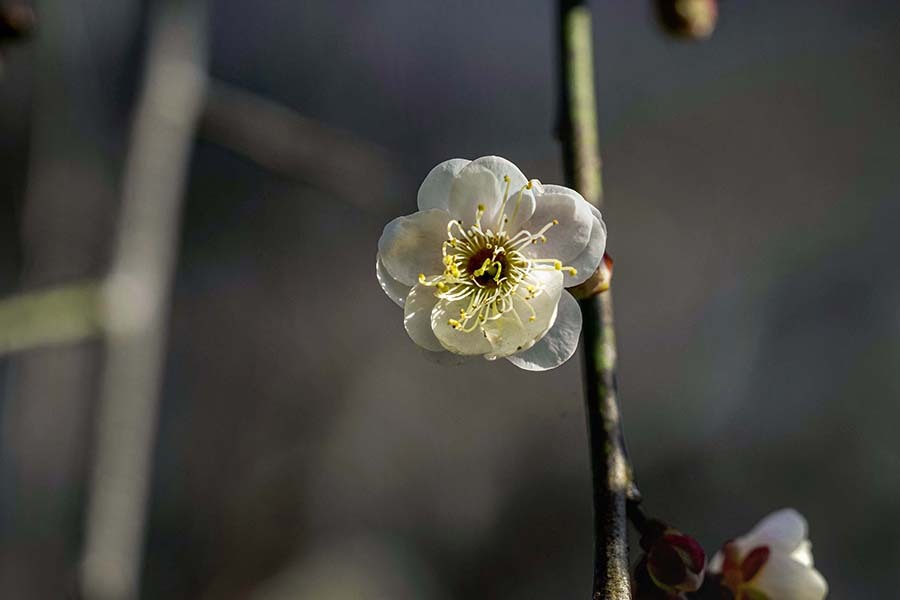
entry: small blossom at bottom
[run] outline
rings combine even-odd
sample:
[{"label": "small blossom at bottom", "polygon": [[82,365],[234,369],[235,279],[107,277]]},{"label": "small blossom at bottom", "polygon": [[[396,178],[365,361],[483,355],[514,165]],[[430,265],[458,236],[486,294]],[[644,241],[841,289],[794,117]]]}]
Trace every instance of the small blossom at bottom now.
[{"label": "small blossom at bottom", "polygon": [[573,355],[581,329],[581,313],[575,300],[565,289],[582,283],[594,274],[603,257],[607,232],[599,211],[573,190],[526,178],[514,164],[500,157],[488,156],[474,160],[452,159],[436,166],[423,181],[418,193],[418,212],[393,220],[386,226],[377,247],[376,275],[385,294],[404,309],[404,326],[411,339],[426,350],[492,359],[503,357],[522,369],[538,371],[557,367]]},{"label": "small blossom at bottom", "polygon": [[794,509],[783,509],[767,516],[748,534],[726,543],[720,552],[710,561],[709,570],[731,594],[735,600],[822,600],[827,596],[828,586],[822,575],[814,568],[810,542],[807,538],[807,524],[805,519]]}]

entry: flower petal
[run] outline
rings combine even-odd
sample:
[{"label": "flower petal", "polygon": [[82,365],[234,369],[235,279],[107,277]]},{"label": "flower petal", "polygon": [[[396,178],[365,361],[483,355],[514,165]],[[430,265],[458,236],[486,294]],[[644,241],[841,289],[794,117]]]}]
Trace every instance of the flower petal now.
[{"label": "flower petal", "polygon": [[568,293],[561,293],[556,321],[547,333],[529,349],[505,358],[518,367],[530,371],[543,371],[555,368],[567,361],[574,353],[577,347],[582,325],[582,314],[580,308],[574,298]]},{"label": "flower petal", "polygon": [[445,349],[456,354],[467,355],[479,355],[491,352],[491,346],[479,328],[467,333],[455,329],[449,325],[449,319],[459,319],[460,309],[465,309],[469,303],[469,298],[451,302],[438,301],[431,314],[431,326],[435,335]]},{"label": "flower petal", "polygon": [[791,555],[793,559],[811,568],[814,564],[812,552],[812,546],[810,540],[804,540],[800,545]]},{"label": "flower petal", "polygon": [[581,284],[593,275],[602,260],[606,245],[606,226],[602,220],[594,218],[590,239],[582,252],[574,259],[566,262],[566,266],[573,266],[576,270],[576,275],[565,274],[564,286],[568,288]]},{"label": "flower petal", "polygon": [[472,161],[457,158],[445,161],[439,164],[430,171],[419,188],[417,198],[417,204],[420,211],[436,208],[447,211],[450,191],[455,176],[467,165]]},{"label": "flower petal", "polygon": [[[522,224],[530,219],[535,209],[535,197],[533,191],[524,189],[528,182],[527,178],[516,165],[504,158],[495,156],[485,156],[477,159],[473,162],[493,172],[497,178],[500,185],[501,193],[499,200],[502,202],[503,195],[508,191],[509,197],[503,214],[496,214],[496,220],[488,222],[485,228],[490,228],[495,231],[499,230],[501,225],[505,225],[506,230],[514,233],[521,229]],[[510,178],[508,188],[505,180],[505,176]],[[506,219],[506,223],[499,223],[502,218]]]},{"label": "flower petal", "polygon": [[721,573],[722,571],[724,560],[724,555],[720,550],[707,562],[707,571],[711,573]]},{"label": "flower petal", "polygon": [[758,546],[768,546],[772,549],[773,553],[778,552],[786,554],[791,554],[803,543],[807,535],[807,523],[803,516],[795,510],[789,508],[774,512],[764,518],[746,535],[736,540],[742,554]]},{"label": "flower petal", "polygon": [[752,587],[764,593],[772,600],[823,600],[828,592],[827,583],[819,572],[787,557],[774,557],[766,564],[752,583]]},{"label": "flower petal", "polygon": [[485,322],[483,328],[486,336],[492,347],[491,357],[505,357],[529,348],[551,328],[557,316],[557,309],[562,291],[563,276],[561,271],[532,271],[530,278],[543,284],[543,292],[529,300],[525,299],[529,294],[526,285],[520,285],[513,297],[513,309],[496,319]]},{"label": "flower petal", "polygon": [[388,223],[378,243],[378,252],[387,271],[393,278],[405,285],[411,286],[417,283],[419,273],[433,275],[443,272],[442,253],[442,244],[447,238],[447,225],[450,219],[445,210],[431,209],[407,216],[399,217]]},{"label": "flower petal", "polygon": [[434,294],[434,289],[418,284],[411,289],[406,300],[404,308],[404,326],[411,339],[418,345],[432,352],[445,350],[432,331],[431,322],[431,313],[438,299]]},{"label": "flower petal", "polygon": [[378,281],[386,295],[399,306],[403,307],[406,298],[410,291],[410,287],[399,282],[389,274],[383,264],[379,253],[376,257],[376,274]]},{"label": "flower petal", "polygon": [[[541,258],[555,258],[567,263],[583,252],[589,240],[594,220],[588,203],[579,196],[577,198],[568,193],[554,192],[546,193],[546,186],[543,193],[536,196],[536,209],[531,219],[522,225],[522,229],[526,229],[534,234],[550,223],[554,223],[545,234],[546,242],[539,242],[528,246],[523,250],[530,256]],[[551,186],[557,190],[560,186]]]},{"label": "flower petal", "polygon": [[483,229],[499,230],[501,216],[500,209],[507,185],[503,177],[509,177],[509,199],[505,216],[509,218],[506,226],[508,230],[517,231],[519,224],[530,218],[534,210],[534,196],[530,190],[518,194],[528,182],[525,176],[513,163],[500,157],[488,156],[478,158],[467,165],[457,174],[450,192],[449,211],[452,217],[462,221],[468,225],[474,221],[477,208],[481,204],[486,208],[481,220]]},{"label": "flower petal", "polygon": [[464,168],[460,172],[454,179],[450,192],[448,205],[451,218],[462,221],[467,229],[475,221],[478,207],[483,205],[482,223],[492,223],[496,217],[502,198],[502,192],[500,183],[495,174],[474,161]]}]

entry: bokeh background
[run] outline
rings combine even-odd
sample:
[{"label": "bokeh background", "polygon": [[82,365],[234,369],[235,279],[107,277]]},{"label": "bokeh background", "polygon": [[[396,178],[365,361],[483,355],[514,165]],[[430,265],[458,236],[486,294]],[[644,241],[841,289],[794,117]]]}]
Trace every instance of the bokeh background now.
[{"label": "bokeh background", "polygon": [[[406,338],[399,309],[382,294],[374,277],[375,244],[387,220],[414,211],[416,186],[431,166],[447,158],[504,155],[544,182],[562,181],[560,151],[553,135],[556,98],[555,11],[552,1],[422,2],[408,0],[312,2],[219,0],[212,3],[210,70],[218,85],[250,92],[297,127],[264,133],[287,138],[288,160],[252,161],[222,117],[204,119],[194,148],[182,225],[153,472],[142,587],[144,598],[281,600],[534,599],[587,597],[591,570],[589,471],[578,359],[546,374],[523,373],[504,361],[455,367],[435,365]],[[661,33],[650,2],[593,2],[602,151],[620,360],[620,388],[629,446],[648,511],[697,536],[711,551],[773,509],[793,505],[809,518],[817,562],[836,598],[894,598],[900,557],[900,370],[900,4],[887,0],[805,0],[794,2],[722,2],[718,29],[704,44],[676,41]],[[0,288],[5,295],[102,275],[109,266],[124,160],[145,47],[149,1],[73,0],[39,4],[37,37],[5,51],[0,97]],[[97,340],[21,352],[0,362],[0,596],[17,600],[67,598],[76,578],[94,439],[101,346]]]}]

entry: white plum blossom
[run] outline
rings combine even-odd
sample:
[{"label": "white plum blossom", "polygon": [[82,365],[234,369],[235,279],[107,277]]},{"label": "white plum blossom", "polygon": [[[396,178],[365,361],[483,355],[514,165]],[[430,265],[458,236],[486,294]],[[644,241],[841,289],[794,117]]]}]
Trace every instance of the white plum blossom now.
[{"label": "white plum blossom", "polygon": [[736,600],[822,600],[827,596],[828,586],[822,575],[814,568],[810,542],[807,537],[807,524],[803,516],[793,509],[782,509],[769,515],[757,524],[747,535],[728,542],[709,564],[708,572],[721,575],[723,585],[730,589]]},{"label": "white plum blossom", "polygon": [[570,358],[576,349],[581,328],[581,313],[575,299],[564,289],[584,282],[595,272],[604,254],[607,230],[599,212],[574,190],[527,179],[513,163],[494,155],[473,160],[451,159],[436,166],[426,177],[418,192],[418,212],[392,220],[386,227],[378,243],[376,274],[385,293],[404,310],[404,325],[413,342],[430,351],[483,356],[490,360],[503,357],[522,369],[539,371],[555,368]]}]

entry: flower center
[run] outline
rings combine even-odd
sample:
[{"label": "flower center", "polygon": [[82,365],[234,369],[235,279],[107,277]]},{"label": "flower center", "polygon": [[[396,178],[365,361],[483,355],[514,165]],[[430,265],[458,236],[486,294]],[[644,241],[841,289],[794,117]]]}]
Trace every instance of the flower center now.
[{"label": "flower center", "polygon": [[[486,322],[497,319],[515,308],[516,301],[524,308],[529,320],[534,321],[537,315],[530,302],[544,291],[544,283],[533,275],[538,270],[556,270],[576,274],[575,268],[563,266],[561,261],[551,258],[533,259],[522,252],[530,244],[546,242],[545,233],[559,221],[553,220],[535,233],[522,229],[513,235],[506,231],[507,224],[517,213],[525,190],[532,190],[533,182],[529,181],[519,192],[513,207],[509,206],[510,179],[505,177],[506,188],[495,225],[498,231],[482,225],[485,205],[478,205],[473,226],[465,228],[462,221],[453,220],[448,223],[448,238],[442,245],[444,273],[428,278],[423,274],[419,274],[419,283],[436,288],[435,296],[447,302],[466,300],[458,318],[450,318],[447,323],[457,330],[471,332]],[[525,285],[525,294],[516,293]]]},{"label": "flower center", "polygon": [[[484,247],[475,251],[466,261],[466,271],[472,274],[476,284],[483,287],[495,289],[500,286],[500,278],[510,270],[510,264],[505,251],[495,252],[491,247]],[[491,246],[505,250],[500,241],[495,239]]]}]

